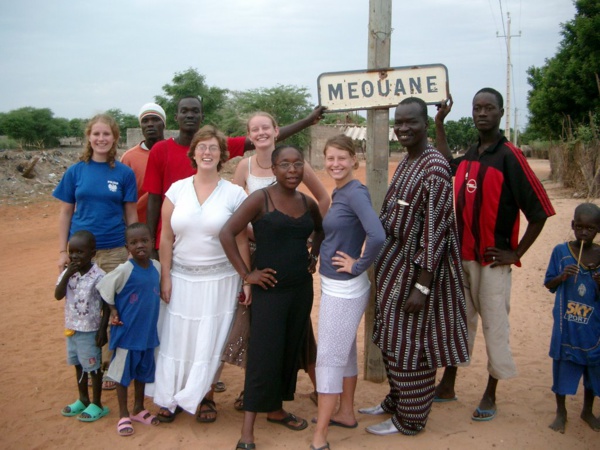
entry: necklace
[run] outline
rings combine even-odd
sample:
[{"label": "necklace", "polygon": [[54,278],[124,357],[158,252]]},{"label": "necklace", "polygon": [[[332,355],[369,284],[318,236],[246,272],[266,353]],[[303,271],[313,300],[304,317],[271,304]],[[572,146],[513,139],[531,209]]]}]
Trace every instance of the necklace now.
[{"label": "necklace", "polygon": [[271,169],[270,165],[269,167],[264,167],[260,164],[258,159],[258,155],[255,155],[256,164],[262,169],[265,170]]}]

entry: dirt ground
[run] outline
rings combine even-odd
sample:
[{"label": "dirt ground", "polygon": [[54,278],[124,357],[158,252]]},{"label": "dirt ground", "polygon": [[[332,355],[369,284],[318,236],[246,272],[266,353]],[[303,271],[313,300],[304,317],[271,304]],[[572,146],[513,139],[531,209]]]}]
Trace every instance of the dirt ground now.
[{"label": "dirt ground", "polygon": [[[76,399],[74,372],[65,362],[63,303],[52,298],[58,272],[56,266],[57,202],[48,195],[70,158],[61,153],[46,152],[47,166],[40,165],[38,178],[22,183],[13,172],[16,158],[10,159],[7,152],[0,153],[0,240],[3,250],[0,254],[0,304],[4,325],[0,329],[0,409],[4,412],[0,448],[90,448],[233,449],[239,436],[243,416],[232,407],[243,383],[243,371],[227,365],[221,378],[227,385],[227,391],[216,395],[219,416],[214,424],[198,424],[191,415],[181,414],[174,423],[151,427],[135,424],[135,435],[125,438],[117,436],[118,406],[115,391],[103,393],[103,403],[112,410],[108,416],[94,423],[85,423],[60,415],[61,408]],[[571,193],[548,181],[548,161],[532,160],[531,164],[546,186],[557,212],[547,223],[540,238],[523,258],[523,267],[514,269],[511,319],[512,329],[511,344],[519,370],[517,378],[500,383],[498,390],[498,416],[491,422],[475,423],[470,417],[482,394],[487,378],[484,342],[479,335],[471,367],[460,370],[457,385],[458,402],[434,405],[426,430],[416,437],[394,436],[380,437],[366,433],[364,427],[379,422],[382,418],[358,415],[359,429],[332,428],[329,437],[333,449],[467,449],[597,449],[600,445],[600,434],[592,431],[579,418],[583,392],[566,400],[570,419],[564,436],[547,429],[554,416],[555,405],[551,387],[551,361],[548,354],[553,298],[541,285],[552,247],[570,238],[570,222],[574,208],[581,200],[572,199]],[[259,415],[256,426],[256,441],[258,449],[308,449],[311,439],[313,426],[299,433],[265,421],[264,415]],[[288,410],[308,419],[316,415],[316,408],[307,395],[313,390],[308,377],[300,374],[296,400],[285,405]],[[362,380],[362,366],[356,394],[356,407],[371,406],[381,401],[387,392],[387,383],[374,383]],[[312,315],[315,328],[318,319],[319,299],[317,294]],[[359,334],[360,361],[365,337],[361,327]],[[333,186],[325,174],[319,173],[330,192]],[[364,181],[364,162],[357,176]],[[149,398],[145,406],[157,411]]]}]

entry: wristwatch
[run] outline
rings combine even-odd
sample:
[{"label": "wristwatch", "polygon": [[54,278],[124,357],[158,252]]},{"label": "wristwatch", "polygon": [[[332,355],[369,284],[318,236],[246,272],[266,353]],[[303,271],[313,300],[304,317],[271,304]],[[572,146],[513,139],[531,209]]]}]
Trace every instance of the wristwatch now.
[{"label": "wristwatch", "polygon": [[415,283],[414,287],[420,291],[420,292],[426,296],[428,296],[430,293],[430,289],[424,286],[417,282],[418,283]]}]

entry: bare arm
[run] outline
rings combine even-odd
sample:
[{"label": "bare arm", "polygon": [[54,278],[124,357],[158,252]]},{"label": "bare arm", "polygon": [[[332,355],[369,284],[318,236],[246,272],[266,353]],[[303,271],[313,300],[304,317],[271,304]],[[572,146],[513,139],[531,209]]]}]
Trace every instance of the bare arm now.
[{"label": "bare arm", "polygon": [[452,96],[449,94],[447,101],[443,101],[438,107],[438,111],[434,119],[436,134],[436,149],[441,152],[446,159],[450,161],[452,158],[452,154],[447,142],[447,139],[444,127],[444,121],[446,117],[451,111],[453,104]]},{"label": "bare arm", "polygon": [[222,228],[219,237],[224,250],[227,257],[233,266],[245,283],[256,284],[260,285],[264,289],[274,286],[276,282],[275,271],[269,268],[251,271],[249,260],[245,262],[236,241],[236,236],[246,230],[247,226],[262,210],[264,201],[262,192],[258,191],[249,196],[232,215]]},{"label": "bare arm", "polygon": [[173,253],[174,235],[171,225],[171,218],[173,213],[174,207],[173,203],[166,197],[162,207],[162,224],[160,244],[161,280],[161,299],[167,303],[170,303],[171,291],[171,278],[170,273],[172,262]]},{"label": "bare arm", "polygon": [[284,126],[279,129],[279,135],[277,138],[278,141],[282,141],[295,134],[309,127],[318,123],[322,119],[323,113],[326,108],[322,106],[316,106],[313,110],[308,116],[292,124]]},{"label": "bare arm", "polygon": [[147,224],[150,228],[153,237],[156,237],[157,228],[161,211],[163,201],[161,195],[157,194],[148,193],[147,216]]},{"label": "bare arm", "polygon": [[238,164],[232,179],[232,183],[242,187],[242,188],[246,189],[246,183],[248,171],[248,162],[249,158],[243,158]]},{"label": "bare arm", "polygon": [[132,224],[138,222],[137,208],[137,204],[134,202],[126,202],[124,206],[125,216],[125,221],[127,226]]},{"label": "bare arm", "polygon": [[[248,240],[247,227],[235,237],[238,250],[244,262],[247,267],[251,267],[251,260],[249,244]],[[251,291],[250,284],[244,282],[242,288],[245,296],[245,300],[240,303],[247,306],[251,304]]]},{"label": "bare arm", "polygon": [[69,256],[68,258],[67,248],[69,232],[73,215],[74,214],[75,204],[65,202],[61,202],[58,221],[58,242],[59,254],[58,263],[59,273],[63,271],[65,267],[69,262]]},{"label": "bare arm", "polygon": [[526,230],[517,247],[515,250],[502,250],[495,247],[490,247],[485,250],[484,257],[486,261],[493,261],[491,267],[502,265],[509,265],[517,263],[535,241],[541,232],[545,224],[546,218],[538,221],[528,223]]},{"label": "bare arm", "polygon": [[306,162],[304,168],[303,182],[315,198],[317,202],[321,217],[324,217],[328,210],[331,202],[331,199],[324,186],[318,178],[312,167]]}]

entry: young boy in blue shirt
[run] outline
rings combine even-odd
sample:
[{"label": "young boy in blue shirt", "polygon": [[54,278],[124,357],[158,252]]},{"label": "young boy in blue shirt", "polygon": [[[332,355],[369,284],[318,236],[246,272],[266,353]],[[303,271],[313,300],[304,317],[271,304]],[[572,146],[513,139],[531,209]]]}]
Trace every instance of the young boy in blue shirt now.
[{"label": "young boy in blue shirt", "polygon": [[[154,382],[155,368],[155,349],[159,344],[157,326],[160,303],[160,263],[150,258],[153,247],[153,241],[149,227],[142,223],[133,223],[126,228],[126,246],[131,255],[130,259],[105,276],[97,288],[110,309],[111,334],[109,347],[114,353],[107,375],[117,383],[117,391],[120,413],[117,429],[118,435],[129,436],[134,433],[132,421],[140,422],[149,425],[158,425],[159,420],[144,407],[144,394],[145,384]],[[135,398],[131,417],[127,405],[127,391],[131,380],[135,380]]]},{"label": "young boy in blue shirt", "polygon": [[579,382],[582,376],[584,385],[584,402],[580,417],[595,431],[600,431],[600,420],[592,413],[594,397],[600,395],[600,246],[592,242],[600,229],[600,207],[591,203],[583,203],[576,207],[571,226],[575,235],[575,240],[557,245],[553,250],[545,279],[545,285],[551,292],[556,294],[553,312],[554,321],[549,355],[553,358],[553,384],[552,389],[556,396],[557,410],[555,419],[549,427],[564,434],[567,420],[565,396],[576,394]]},{"label": "young boy in blue shirt", "polygon": [[[75,366],[79,396],[78,400],[62,409],[61,414],[68,417],[77,416],[80,421],[93,422],[109,413],[109,409],[101,404],[102,382],[101,359],[101,348],[107,341],[108,309],[95,288],[106,273],[91,261],[96,253],[96,238],[90,231],[81,230],[74,233],[69,240],[68,249],[69,263],[59,276],[55,290],[55,299],[60,300],[66,297],[65,306],[65,335],[67,339],[67,363]],[[88,387],[88,375],[92,381],[93,400],[90,402]]]}]

